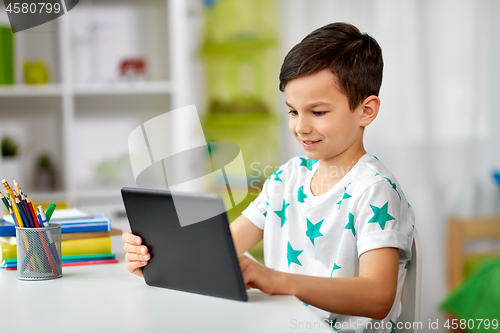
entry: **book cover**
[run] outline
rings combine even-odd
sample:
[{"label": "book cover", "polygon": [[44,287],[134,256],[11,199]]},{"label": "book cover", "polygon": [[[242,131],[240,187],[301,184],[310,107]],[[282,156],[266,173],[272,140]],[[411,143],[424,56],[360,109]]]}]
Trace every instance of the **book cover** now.
[{"label": "book cover", "polygon": [[15,244],[8,243],[4,243],[0,241],[0,262],[6,259],[13,259],[17,258],[17,248]]},{"label": "book cover", "polygon": [[[68,256],[83,255],[111,254],[112,246],[110,237],[98,237],[94,238],[77,239],[61,241],[61,253],[63,258]],[[1,257],[0,263],[6,259],[13,259],[17,258],[17,249],[15,244],[4,243],[0,245],[1,250],[0,253]]]},{"label": "book cover", "polygon": [[108,223],[87,223],[85,224],[61,224],[61,234],[72,233],[97,232],[109,232],[111,229]]},{"label": "book cover", "polygon": [[[62,259],[62,263],[67,262],[85,261],[104,260],[109,260],[116,259],[116,255],[112,253],[108,254],[101,254],[85,255],[67,256],[63,256]],[[1,267],[6,268],[4,267],[9,267],[17,265],[17,258],[12,258],[14,259],[4,259],[1,263]]]},{"label": "book cover", "polygon": [[100,254],[111,253],[112,246],[110,237],[98,237],[94,238],[77,239],[61,241],[62,256],[80,255],[95,254]]},{"label": "book cover", "polygon": [[[105,231],[107,232],[111,231],[111,220],[107,218],[105,214],[95,214],[90,218],[80,219],[59,220],[53,223],[61,224],[61,233],[70,233],[93,232],[101,232]],[[15,236],[15,226],[12,217],[9,215],[5,215],[1,221],[0,219],[0,237],[5,236]]]},{"label": "book cover", "polygon": [[15,236],[16,234],[14,224],[6,221],[4,220],[0,220],[0,237],[2,237]]},{"label": "book cover", "polygon": [[[113,263],[117,263],[120,261],[117,259],[100,259],[96,260],[90,260],[74,262],[62,262],[62,267],[75,266],[87,265],[108,264]],[[17,268],[17,262],[15,263],[4,264],[0,267],[7,269],[5,270],[16,270]]]}]

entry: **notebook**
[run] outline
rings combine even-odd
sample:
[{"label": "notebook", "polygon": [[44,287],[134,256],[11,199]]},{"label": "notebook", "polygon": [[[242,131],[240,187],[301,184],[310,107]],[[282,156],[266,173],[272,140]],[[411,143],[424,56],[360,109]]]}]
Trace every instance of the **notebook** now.
[{"label": "notebook", "polygon": [[[142,238],[151,255],[150,261],[143,269],[145,282],[151,286],[159,287],[224,298],[243,301],[247,301],[247,295],[230,231],[227,217],[221,197],[215,194],[173,192],[162,190],[153,190],[133,188],[123,188],[121,191],[127,216],[132,232]],[[199,222],[181,226],[175,206],[190,209],[197,212],[197,217],[201,211],[214,212],[224,212]]]}]

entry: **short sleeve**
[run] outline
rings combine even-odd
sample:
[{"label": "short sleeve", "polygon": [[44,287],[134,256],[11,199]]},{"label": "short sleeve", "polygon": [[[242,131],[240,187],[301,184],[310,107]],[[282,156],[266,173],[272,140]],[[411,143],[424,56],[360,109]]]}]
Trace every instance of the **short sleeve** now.
[{"label": "short sleeve", "polygon": [[382,180],[371,185],[363,192],[354,206],[353,211],[355,226],[358,234],[357,241],[358,256],[367,251],[379,248],[390,247],[398,248],[400,260],[411,260],[411,248],[413,237],[414,216],[412,210],[408,204],[405,197],[386,180]]},{"label": "short sleeve", "polygon": [[270,199],[270,193],[272,193],[272,189],[271,189],[273,181],[271,179],[267,179],[264,184],[260,193],[257,197],[241,214],[246,217],[256,226],[260,229],[264,230],[264,226]]}]

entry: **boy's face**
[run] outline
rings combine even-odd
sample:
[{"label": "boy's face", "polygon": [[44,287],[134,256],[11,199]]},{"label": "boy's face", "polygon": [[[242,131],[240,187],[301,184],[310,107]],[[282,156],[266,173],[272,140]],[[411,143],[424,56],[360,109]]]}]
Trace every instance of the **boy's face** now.
[{"label": "boy's face", "polygon": [[363,112],[363,102],[354,111],[350,110],[347,96],[340,92],[336,84],[336,77],[327,69],[314,74],[294,79],[287,83],[284,90],[287,98],[286,103],[290,109],[289,128],[303,148],[308,158],[325,162],[343,161],[345,158],[337,159],[343,156],[350,159],[351,155],[355,155],[364,150],[362,143],[362,125],[361,116]]}]

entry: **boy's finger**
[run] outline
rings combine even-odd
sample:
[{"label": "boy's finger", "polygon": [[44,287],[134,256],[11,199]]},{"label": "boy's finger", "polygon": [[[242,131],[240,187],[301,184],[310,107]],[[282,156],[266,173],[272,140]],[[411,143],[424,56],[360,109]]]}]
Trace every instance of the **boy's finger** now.
[{"label": "boy's finger", "polygon": [[150,255],[149,254],[145,255],[141,255],[132,253],[127,253],[125,256],[126,263],[127,262],[138,262],[149,261],[150,257]]},{"label": "boy's finger", "polygon": [[122,235],[122,239],[125,243],[137,245],[141,245],[142,243],[142,239],[138,236],[135,235],[130,232],[127,232]]},{"label": "boy's finger", "polygon": [[128,253],[132,253],[144,255],[148,254],[148,248],[145,246],[136,246],[126,243],[125,242],[124,247],[125,251]]},{"label": "boy's finger", "polygon": [[130,272],[138,276],[143,277],[142,267],[147,263],[141,262],[130,262],[126,264],[126,269]]}]

